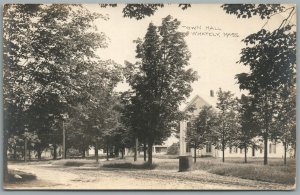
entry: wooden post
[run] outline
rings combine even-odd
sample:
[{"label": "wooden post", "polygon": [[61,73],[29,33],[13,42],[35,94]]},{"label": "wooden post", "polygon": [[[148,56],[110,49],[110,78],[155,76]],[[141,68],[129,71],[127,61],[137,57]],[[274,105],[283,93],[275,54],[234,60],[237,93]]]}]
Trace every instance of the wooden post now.
[{"label": "wooden post", "polygon": [[64,121],[62,122],[63,134],[63,143],[62,154],[62,158],[65,159],[66,159],[66,133],[64,125]]}]

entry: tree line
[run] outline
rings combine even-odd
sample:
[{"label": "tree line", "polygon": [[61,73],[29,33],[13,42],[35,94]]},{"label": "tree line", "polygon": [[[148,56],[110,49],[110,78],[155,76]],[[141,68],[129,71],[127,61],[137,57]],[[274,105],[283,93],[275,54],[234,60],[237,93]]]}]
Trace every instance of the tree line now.
[{"label": "tree line", "polygon": [[[95,156],[97,163],[99,158],[98,149],[104,149],[108,155],[113,148],[115,154],[121,153],[123,158],[125,148],[138,147],[137,138],[144,146],[144,151],[148,150],[148,162],[152,164],[152,146],[161,142],[170,135],[172,128],[176,125],[175,121],[180,115],[178,108],[179,104],[188,96],[192,89],[190,83],[196,79],[196,73],[190,69],[186,69],[190,55],[184,40],[185,34],[178,31],[181,22],[169,16],[163,19],[160,27],[151,23],[144,38],[136,40],[137,47],[136,51],[138,60],[135,64],[127,62],[125,68],[111,60],[102,61],[95,51],[107,47],[107,38],[105,34],[96,30],[93,22],[97,19],[108,20],[106,16],[91,12],[81,5],[63,5],[16,4],[4,6],[4,86],[3,90],[4,102],[4,170],[7,177],[7,151],[11,152],[11,157],[16,160],[20,157],[29,161],[34,151],[38,160],[42,160],[42,151],[52,149],[53,158],[66,157],[67,149],[79,150],[84,158],[87,150],[92,146],[95,150]],[[129,91],[122,93],[115,92],[116,85],[123,80],[124,76],[131,87]],[[65,144],[64,150],[57,154],[58,148]]]},{"label": "tree line", "polygon": [[[266,151],[264,154],[264,159],[269,157],[265,155],[268,154],[268,147],[262,146],[261,143],[265,141],[265,133],[264,124],[261,118],[264,113],[261,112],[261,104],[251,95],[241,95],[240,98],[234,97],[234,94],[229,91],[224,91],[220,88],[217,94],[217,104],[215,108],[211,106],[203,106],[198,114],[189,116],[188,120],[186,141],[187,141],[189,147],[194,148],[194,162],[196,162],[197,156],[196,149],[202,149],[206,147],[209,142],[222,152],[222,161],[225,162],[225,152],[226,148],[238,148],[244,151],[244,162],[247,163],[247,155],[249,148],[254,150],[258,149]],[[287,152],[289,148],[293,149],[295,155],[296,145],[296,99],[295,86],[288,97],[279,97],[276,100],[277,106],[273,112],[276,113],[273,117],[268,136],[267,141],[282,143],[284,151],[283,155],[284,163],[286,165],[287,156]],[[192,107],[191,110],[196,109]]]}]

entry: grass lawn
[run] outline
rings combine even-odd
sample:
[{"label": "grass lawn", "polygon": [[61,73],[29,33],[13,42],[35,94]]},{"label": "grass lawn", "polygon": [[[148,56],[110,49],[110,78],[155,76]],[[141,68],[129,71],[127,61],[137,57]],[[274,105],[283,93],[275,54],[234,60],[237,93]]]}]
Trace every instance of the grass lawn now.
[{"label": "grass lawn", "polygon": [[[287,167],[283,165],[283,159],[279,158],[269,158],[269,165],[263,165],[263,158],[249,158],[248,163],[244,163],[242,158],[229,158],[225,159],[225,163],[221,162],[221,158],[198,158],[196,163],[192,165],[194,170],[204,170],[211,173],[221,175],[228,176],[232,176],[247,179],[270,182],[292,185],[295,183],[296,171],[296,163],[295,159],[288,159]],[[102,163],[102,167],[107,168],[117,168],[140,169],[145,169],[168,170],[178,170],[178,159],[154,159],[154,165],[150,166],[141,159],[136,162],[132,162],[132,158],[124,160],[120,160],[108,161]]]},{"label": "grass lawn", "polygon": [[[295,183],[296,171],[296,163],[295,159],[288,159],[287,167],[283,165],[283,159],[279,158],[269,158],[269,165],[263,165],[263,158],[256,158],[248,159],[248,163],[243,163],[243,158],[229,158],[225,159],[225,163],[221,162],[221,158],[198,158],[196,163],[194,165],[194,170],[204,170],[215,174],[227,176],[231,176],[248,179],[271,182],[291,185]],[[178,169],[178,162],[165,162],[158,165],[157,169]]]},{"label": "grass lawn", "polygon": [[[269,158],[269,165],[263,165],[263,158],[249,158],[248,163],[244,163],[242,158],[226,158],[225,163],[221,162],[221,158],[197,158],[197,162],[193,166],[193,170],[204,170],[210,173],[227,176],[231,176],[246,179],[271,182],[283,184],[292,185],[295,183],[296,171],[296,159],[288,159],[287,166],[283,166],[283,159],[279,158]],[[167,170],[179,170],[179,161],[176,156],[172,156],[168,158],[162,157],[155,157],[153,160],[154,164],[150,166],[150,165],[144,162],[142,157],[139,158],[137,162],[133,162],[133,157],[126,157],[126,159],[111,159],[108,161],[103,160],[98,163],[95,162],[95,159],[73,159],[50,161],[52,165],[67,167],[92,167],[102,169],[118,168],[131,169],[144,169]]]}]

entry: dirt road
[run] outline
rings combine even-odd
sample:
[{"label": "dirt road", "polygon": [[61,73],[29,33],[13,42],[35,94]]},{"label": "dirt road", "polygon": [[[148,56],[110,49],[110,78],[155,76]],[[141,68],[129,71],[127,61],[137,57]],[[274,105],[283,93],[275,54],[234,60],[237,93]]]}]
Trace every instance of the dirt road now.
[{"label": "dirt road", "polygon": [[91,190],[100,189],[110,189],[114,190],[131,189],[137,189],[174,190],[178,189],[187,190],[259,190],[265,190],[288,189],[292,187],[285,186],[271,183],[240,179],[233,177],[226,177],[208,173],[200,170],[189,172],[178,172],[175,170],[144,170],[104,169],[100,169],[97,167],[60,167],[49,164],[11,164],[8,168],[34,174],[37,176],[37,180],[20,184],[6,184],[5,189],[60,189],[64,190],[81,189]]}]

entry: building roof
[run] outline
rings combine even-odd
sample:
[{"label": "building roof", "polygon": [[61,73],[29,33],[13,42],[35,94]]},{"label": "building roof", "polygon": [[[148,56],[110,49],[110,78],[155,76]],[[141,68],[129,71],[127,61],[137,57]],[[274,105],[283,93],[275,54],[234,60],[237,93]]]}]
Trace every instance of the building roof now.
[{"label": "building roof", "polygon": [[183,110],[185,112],[189,110],[189,109],[193,107],[196,109],[193,112],[193,114],[198,114],[203,106],[211,106],[210,104],[206,102],[203,98],[198,95],[196,95],[187,105]]}]

